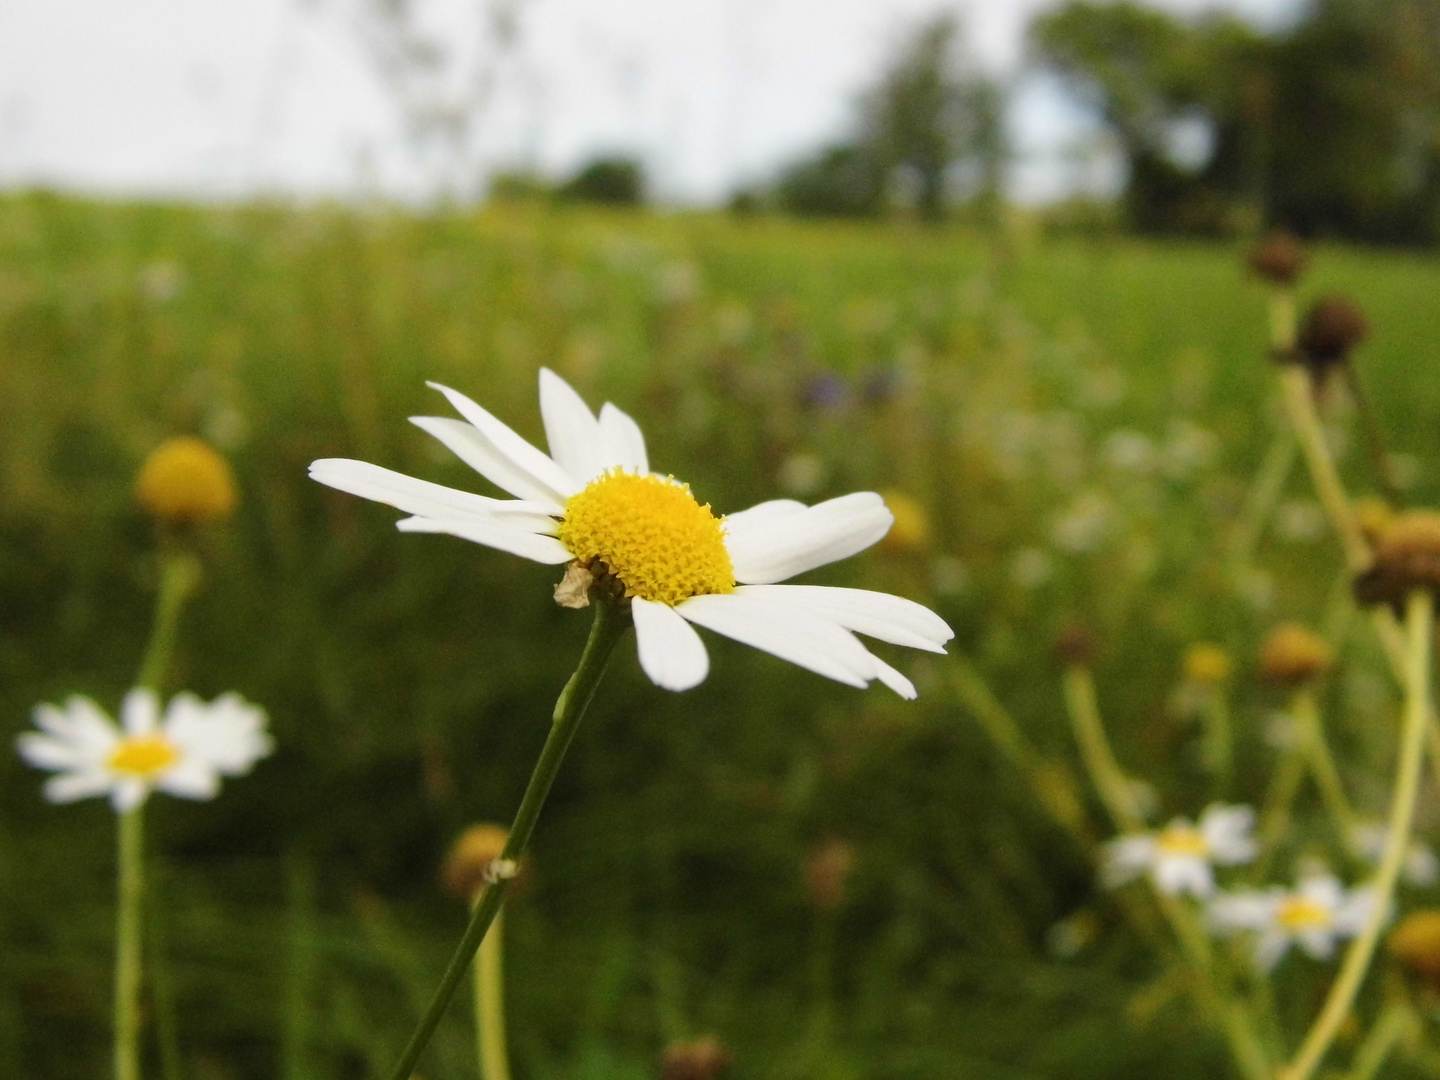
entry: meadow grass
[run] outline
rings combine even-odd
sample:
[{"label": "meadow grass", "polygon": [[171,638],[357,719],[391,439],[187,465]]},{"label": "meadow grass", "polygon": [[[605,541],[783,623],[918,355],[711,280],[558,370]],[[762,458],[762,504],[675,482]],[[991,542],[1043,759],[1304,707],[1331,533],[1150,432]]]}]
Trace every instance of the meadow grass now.
[{"label": "meadow grass", "polygon": [[[907,495],[929,517],[929,536],[886,545],[811,578],[886,589],[932,605],[1039,748],[1072,759],[1051,643],[1063,628],[1085,626],[1123,766],[1152,782],[1167,816],[1204,805],[1197,731],[1168,710],[1186,644],[1216,640],[1239,659],[1235,711],[1241,783],[1254,788],[1270,762],[1263,721],[1279,703],[1246,677],[1257,640],[1280,617],[1319,622],[1335,584],[1336,552],[1297,468],[1252,567],[1234,568],[1224,551],[1245,492],[1277,425],[1265,348],[1265,297],[1230,245],[1052,238],[1020,225],[999,236],[890,226],[516,207],[420,216],[385,208],[112,204],[31,192],[0,198],[0,716],[13,736],[36,702],[84,691],[113,708],[139,666],[155,580],[154,537],[130,487],[143,456],[166,435],[200,433],[232,457],[244,501],[236,518],[202,537],[207,579],[182,628],[175,689],[236,690],[269,709],[279,752],[213,803],[155,805],[149,1063],[156,1078],[326,1080],[383,1074],[420,1009],[466,916],[436,885],[445,846],[469,822],[509,819],[589,621],[550,602],[557,573],[446,537],[401,537],[391,512],[307,481],[312,458],[350,456],[458,487],[486,486],[404,418],[448,411],[424,380],[453,384],[539,443],[536,369],[554,367],[592,403],[612,399],[642,423],[654,466],[682,477],[721,513],[785,494],[810,501],[860,488]],[[667,1040],[715,1032],[745,1078],[1196,1077],[1221,1075],[1224,1056],[1095,891],[1087,865],[953,698],[944,658],[892,657],[921,687],[919,703],[839,687],[751,650],[715,642],[711,679],[683,696],[651,687],[625,644],[568,759],[535,839],[533,873],[508,914],[511,1041],[518,1078],[648,1078]],[[39,799],[39,775],[0,754],[0,1076],[100,1076],[108,1050],[112,821],[100,802],[53,809]],[[1440,261],[1412,255],[1320,247],[1303,293],[1350,292],[1375,324],[1360,366],[1421,506],[1440,488],[1440,347],[1433,330]],[[1335,738],[1364,810],[1382,807],[1393,693],[1360,661],[1326,691],[1350,709]],[[817,912],[804,887],[808,854],[838,836],[857,853],[840,908]],[[458,1002],[422,1070],[427,1080],[474,1076],[467,1006]],[[1342,466],[1354,489],[1374,490],[1354,432]]]}]

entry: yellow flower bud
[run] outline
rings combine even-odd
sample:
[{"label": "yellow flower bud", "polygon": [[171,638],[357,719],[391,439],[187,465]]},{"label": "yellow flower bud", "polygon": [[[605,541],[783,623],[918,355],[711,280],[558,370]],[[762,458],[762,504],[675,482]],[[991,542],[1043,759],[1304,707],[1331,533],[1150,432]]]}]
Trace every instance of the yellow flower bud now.
[{"label": "yellow flower bud", "polygon": [[443,868],[442,879],[445,891],[459,899],[469,900],[478,894],[489,881],[495,861],[500,858],[508,838],[508,831],[498,824],[480,823],[467,828],[453,844]]},{"label": "yellow flower bud", "polygon": [[152,451],[139,472],[136,483],[136,495],[147,510],[161,520],[177,523],[203,523],[230,516],[237,503],[237,494],[230,466],[224,457],[201,439],[186,436],[169,439]]},{"label": "yellow flower bud", "polygon": [[1421,909],[1406,915],[1389,934],[1387,948],[1390,954],[1407,970],[1434,985],[1440,985],[1440,909]]},{"label": "yellow flower bud", "polygon": [[1440,513],[1433,511],[1410,511],[1395,515],[1388,525],[1379,532],[1374,544],[1374,565],[1356,581],[1356,590],[1362,601],[1371,603],[1388,602],[1400,608],[1410,592],[1421,588],[1440,595]]},{"label": "yellow flower bud", "polygon": [[1334,661],[1333,651],[1325,641],[1305,627],[1297,623],[1289,622],[1276,627],[1267,638],[1262,647],[1260,659],[1260,674],[1263,679],[1293,688],[1327,673]]},{"label": "yellow flower bud", "polygon": [[1232,671],[1232,662],[1228,653],[1218,646],[1210,643],[1201,642],[1190,645],[1183,658],[1183,669],[1186,680],[1196,684],[1213,685],[1227,681]]},{"label": "yellow flower bud", "polygon": [[907,494],[892,490],[883,493],[883,497],[894,518],[892,526],[880,543],[881,548],[895,552],[924,551],[930,547],[932,540],[931,522],[928,513],[922,504]]},{"label": "yellow flower bud", "polygon": [[724,1072],[731,1062],[730,1056],[718,1040],[711,1035],[688,1043],[674,1043],[666,1049],[662,1062],[661,1073],[662,1080],[714,1080]]}]

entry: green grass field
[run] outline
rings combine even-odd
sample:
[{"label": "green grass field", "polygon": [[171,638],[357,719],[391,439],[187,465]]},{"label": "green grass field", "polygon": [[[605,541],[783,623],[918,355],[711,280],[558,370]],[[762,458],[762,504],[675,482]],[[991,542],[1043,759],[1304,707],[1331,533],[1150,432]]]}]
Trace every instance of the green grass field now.
[{"label": "green grass field", "polygon": [[[150,1076],[164,1080],[331,1080],[383,1076],[445,962],[466,915],[436,884],[446,846],[471,821],[509,820],[588,622],[549,599],[559,572],[451,538],[398,534],[392,511],[310,483],[304,470],[318,456],[356,457],[452,486],[488,487],[405,419],[449,410],[425,379],[455,385],[538,443],[537,368],[554,367],[594,405],[611,399],[641,422],[654,468],[682,477],[721,513],[784,495],[811,501],[861,488],[903,495],[925,510],[930,532],[814,573],[806,580],[887,589],[930,604],[1040,748],[1073,759],[1051,644],[1062,629],[1083,624],[1097,641],[1096,675],[1124,765],[1156,786],[1164,818],[1205,805],[1193,730],[1168,710],[1186,645],[1216,640],[1238,658],[1234,702],[1243,791],[1264,787],[1266,717],[1281,701],[1249,678],[1257,641],[1282,617],[1319,622],[1335,590],[1338,556],[1298,467],[1253,562],[1238,578],[1225,554],[1247,487],[1278,426],[1266,345],[1266,296],[1231,246],[1053,238],[1020,224],[1005,235],[711,216],[506,209],[424,218],[384,209],[118,205],[33,194],[0,198],[0,726],[14,738],[36,703],[83,691],[112,709],[135,677],[149,628],[157,538],[131,492],[135,470],[163,437],[199,433],[231,456],[241,487],[238,515],[202,535],[206,585],[185,616],[174,689],[239,692],[268,708],[279,751],[211,803],[152,803],[152,952],[146,993]],[[511,1051],[521,1080],[651,1078],[668,1040],[714,1032],[732,1049],[738,1080],[1204,1077],[1225,1076],[1225,1054],[1118,919],[1084,862],[955,698],[950,660],[884,651],[921,686],[918,703],[846,688],[714,637],[710,680],[682,696],[654,689],[624,645],[576,742],[536,836],[530,880],[509,911]],[[40,799],[41,776],[6,752],[0,771],[0,1076],[52,1080],[105,1075],[108,1059],[115,816],[100,799],[58,808]],[[1440,260],[1321,246],[1302,294],[1341,290],[1359,299],[1375,327],[1359,363],[1419,506],[1440,496]],[[1392,697],[1362,637],[1327,694],[1348,709],[1334,734],[1360,804],[1383,810]],[[806,899],[806,857],[830,837],[853,844],[855,864],[839,909],[819,911]],[[422,1070],[426,1080],[475,1077],[468,1005],[457,1003]],[[1331,403],[1353,489],[1375,488],[1341,396]],[[1293,1000],[1319,991],[1324,969],[1296,961],[1281,977]],[[1055,925],[1087,928],[1076,948],[1056,948]]]}]

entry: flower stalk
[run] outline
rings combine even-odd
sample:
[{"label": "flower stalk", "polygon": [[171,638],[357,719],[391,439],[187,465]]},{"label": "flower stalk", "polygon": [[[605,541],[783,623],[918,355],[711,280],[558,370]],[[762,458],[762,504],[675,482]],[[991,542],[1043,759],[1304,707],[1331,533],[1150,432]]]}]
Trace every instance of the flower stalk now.
[{"label": "flower stalk", "polygon": [[1417,798],[1429,711],[1430,654],[1434,620],[1434,600],[1427,590],[1412,591],[1406,606],[1405,703],[1400,750],[1390,816],[1383,856],[1373,886],[1373,905],[1365,925],[1347,951],[1339,973],[1320,1012],[1290,1066],[1282,1073],[1281,1080],[1310,1080],[1350,1010],[1372,960],[1379,936],[1388,916],[1396,882],[1408,848]]},{"label": "flower stalk", "polygon": [[504,910],[497,910],[489,931],[481,942],[475,967],[475,993],[477,1056],[483,1080],[510,1080],[504,1015],[503,974]]},{"label": "flower stalk", "polygon": [[[597,688],[616,645],[630,625],[630,617],[610,598],[596,597],[595,618],[579,664],[557,700],[550,731],[524,793],[498,864],[516,864],[525,852],[539,816],[569,746]],[[466,930],[426,1010],[389,1076],[390,1080],[408,1080],[501,907],[509,881],[499,876],[484,887]]]},{"label": "flower stalk", "polygon": [[139,998],[141,985],[142,917],[144,888],[143,871],[143,804],[120,815],[118,827],[118,886],[114,999],[114,1080],[139,1080],[140,1009]]}]

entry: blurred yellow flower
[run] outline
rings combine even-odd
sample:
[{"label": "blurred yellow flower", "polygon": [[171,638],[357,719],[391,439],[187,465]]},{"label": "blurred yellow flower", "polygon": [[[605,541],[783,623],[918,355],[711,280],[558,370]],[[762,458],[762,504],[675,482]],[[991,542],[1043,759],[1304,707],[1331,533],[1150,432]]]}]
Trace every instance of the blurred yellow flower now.
[{"label": "blurred yellow flower", "polygon": [[929,515],[924,506],[912,497],[900,491],[890,490],[881,494],[894,519],[890,529],[882,539],[879,545],[884,549],[896,552],[923,551],[930,547],[932,540],[932,530]]},{"label": "blurred yellow flower", "polygon": [[460,834],[451,848],[443,868],[442,879],[446,891],[457,898],[470,900],[482,889],[494,875],[493,865],[500,857],[508,840],[508,832],[503,826],[492,823],[480,823],[470,827]]},{"label": "blurred yellow flower", "polygon": [[1440,984],[1440,909],[1419,909],[1406,915],[1389,934],[1387,945],[1388,951],[1404,968],[1433,984]]},{"label": "blurred yellow flower", "polygon": [[1233,665],[1230,656],[1223,648],[1208,642],[1198,642],[1190,646],[1186,651],[1183,661],[1183,669],[1186,680],[1197,684],[1214,685],[1226,681],[1231,674]]},{"label": "blurred yellow flower", "polygon": [[231,469],[225,458],[201,439],[186,436],[169,439],[156,448],[147,458],[138,475],[135,489],[140,501],[156,518],[177,523],[202,523],[225,517],[232,513],[238,500]]},{"label": "blurred yellow flower", "polygon": [[1266,639],[1262,647],[1260,659],[1260,675],[1264,680],[1288,686],[1297,686],[1327,673],[1334,661],[1333,651],[1327,643],[1313,632],[1298,623],[1288,622],[1276,627]]}]

